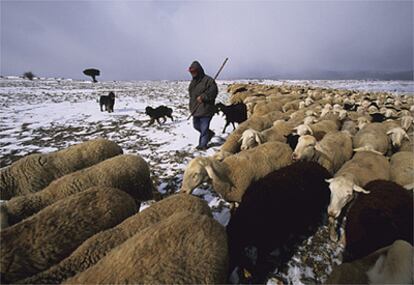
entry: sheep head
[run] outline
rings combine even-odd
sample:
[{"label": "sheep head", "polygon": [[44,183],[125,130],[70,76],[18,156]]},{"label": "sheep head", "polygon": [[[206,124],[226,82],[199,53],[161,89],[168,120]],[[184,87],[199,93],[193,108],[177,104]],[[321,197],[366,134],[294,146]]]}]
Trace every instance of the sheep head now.
[{"label": "sheep head", "polygon": [[366,124],[370,123],[370,120],[366,117],[360,117],[357,119],[358,125],[358,129],[361,130]]},{"label": "sheep head", "polygon": [[317,121],[315,116],[308,116],[304,118],[303,124],[305,124],[306,125],[311,124]]},{"label": "sheep head", "polygon": [[324,180],[329,183],[329,187],[331,192],[331,196],[330,203],[328,207],[328,215],[331,217],[336,219],[340,214],[342,209],[353,199],[353,191],[368,194],[370,192],[355,184],[354,180],[344,176],[340,176],[333,178]]},{"label": "sheep head", "polygon": [[241,150],[246,150],[254,147],[263,143],[264,143],[264,140],[262,135],[258,131],[251,129],[246,129],[248,130],[244,131],[240,139],[239,138],[239,142],[241,142]]},{"label": "sheep head", "polygon": [[184,173],[182,185],[180,192],[191,194],[192,190],[193,190],[197,187],[203,183],[208,181],[209,177],[205,167],[208,162],[204,162],[209,158],[201,157],[197,157],[190,161]]},{"label": "sheep head", "polygon": [[299,138],[298,143],[293,153],[292,154],[292,160],[295,161],[300,160],[311,161],[315,153],[315,147],[317,142],[315,138],[315,137],[308,135],[304,135]]},{"label": "sheep head", "polygon": [[312,99],[313,98],[307,97],[304,102],[306,107],[311,106],[309,105],[313,104],[314,100]]},{"label": "sheep head", "polygon": [[312,136],[313,132],[309,125],[306,124],[302,124],[298,126],[294,128],[294,129],[299,136],[301,136],[309,134],[311,134]]},{"label": "sheep head", "polygon": [[403,128],[399,127],[395,127],[388,131],[387,134],[389,136],[393,147],[398,149],[399,147],[400,149],[401,144],[404,139],[405,138],[409,140],[411,139],[409,137]]},{"label": "sheep head", "polygon": [[209,157],[197,157],[192,160],[188,165],[184,173],[183,183],[180,191],[184,193],[190,194],[194,189],[200,185],[205,182],[212,181],[215,188],[217,184],[221,188],[225,186],[230,191],[232,184],[227,174],[227,170],[223,163],[218,161],[213,158]]}]

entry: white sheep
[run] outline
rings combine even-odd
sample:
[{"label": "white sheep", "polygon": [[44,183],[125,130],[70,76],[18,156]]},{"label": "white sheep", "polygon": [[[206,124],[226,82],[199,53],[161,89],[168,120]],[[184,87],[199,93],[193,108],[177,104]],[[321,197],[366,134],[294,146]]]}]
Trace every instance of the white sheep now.
[{"label": "white sheep", "polygon": [[338,130],[339,126],[338,122],[333,120],[322,120],[318,122],[310,125],[306,124],[303,124],[298,126],[293,129],[296,130],[297,134],[301,136],[304,135],[309,134],[314,136],[319,140],[327,133],[331,132],[336,131]]},{"label": "white sheep", "polygon": [[374,152],[378,154],[386,154],[388,150],[389,144],[388,138],[386,133],[386,129],[384,125],[380,123],[371,123],[366,125],[354,136],[353,141],[354,151],[369,151]]},{"label": "white sheep", "polygon": [[343,263],[340,265],[335,267],[325,284],[413,284],[413,248],[411,244],[403,240],[395,241],[389,246],[380,249],[363,258],[347,263]]},{"label": "white sheep", "polygon": [[198,157],[190,161],[185,171],[181,191],[189,194],[198,186],[203,183],[211,180],[215,191],[228,201],[240,202],[244,193],[251,183],[282,167],[286,166],[290,164],[292,151],[288,144],[277,142],[269,142],[260,145],[253,149],[246,150],[226,158],[221,162],[211,157]]},{"label": "white sheep", "polygon": [[354,136],[357,132],[357,126],[355,122],[351,120],[347,120],[343,122],[341,129],[341,131],[346,132],[347,132],[352,136]]},{"label": "white sheep", "polygon": [[282,142],[286,142],[286,136],[290,134],[293,129],[293,125],[283,120],[278,120],[273,123],[273,127],[260,132],[255,130],[251,129],[244,131],[240,139],[241,143],[241,150],[244,150],[252,148],[260,144],[267,142],[277,141]]},{"label": "white sheep", "polygon": [[367,151],[356,152],[353,158],[344,164],[338,171],[333,178],[327,180],[330,185],[329,187],[331,191],[331,200],[328,209],[328,213],[330,217],[331,231],[331,240],[338,240],[334,230],[336,220],[340,214],[343,207],[354,198],[354,192],[358,192],[368,194],[369,192],[362,188],[366,184],[371,181],[379,179],[385,180],[389,180],[390,174],[390,165],[387,158],[382,155]]},{"label": "white sheep", "polygon": [[409,131],[408,130],[411,126],[414,120],[414,118],[412,116],[408,115],[403,115],[405,116],[401,117],[401,126],[405,131]]},{"label": "white sheep", "polygon": [[410,138],[404,129],[400,127],[394,127],[387,131],[387,136],[389,136],[392,146],[395,149],[399,149],[401,146],[404,139],[410,140]]},{"label": "white sheep", "polygon": [[409,151],[402,151],[396,153],[391,157],[390,162],[390,179],[395,182],[407,189],[414,189],[414,153]]},{"label": "white sheep", "polygon": [[342,132],[332,132],[325,135],[323,139],[319,142],[312,136],[306,135],[300,137],[297,145],[292,155],[293,160],[315,161],[325,168],[332,174],[333,174],[347,161],[351,159],[353,153],[352,146],[352,138],[348,133]]},{"label": "white sheep", "polygon": [[359,130],[360,130],[366,125],[370,123],[371,121],[368,117],[362,116],[357,118],[357,125]]}]

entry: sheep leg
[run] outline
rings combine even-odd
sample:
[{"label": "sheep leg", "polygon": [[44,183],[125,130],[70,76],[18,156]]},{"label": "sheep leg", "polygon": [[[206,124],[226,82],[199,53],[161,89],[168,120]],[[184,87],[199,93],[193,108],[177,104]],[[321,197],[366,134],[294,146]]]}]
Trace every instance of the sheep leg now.
[{"label": "sheep leg", "polygon": [[167,116],[172,120],[170,121],[174,121],[174,120],[172,115]]},{"label": "sheep leg", "polygon": [[104,105],[100,104],[100,111],[103,112],[103,106]]},{"label": "sheep leg", "polygon": [[227,120],[226,123],[223,129],[222,133],[224,134],[226,129],[229,124],[229,123]]},{"label": "sheep leg", "polygon": [[232,122],[233,130],[237,129],[236,128],[234,122]]},{"label": "sheep leg", "polygon": [[159,118],[156,119],[159,125],[163,124],[161,123]]},{"label": "sheep leg", "polygon": [[148,126],[151,126],[155,121],[155,119],[153,118],[151,118],[149,123]]},{"label": "sheep leg", "polygon": [[337,222],[335,218],[329,217],[329,223],[328,227],[331,241],[336,242],[337,242],[339,238],[338,235],[337,230],[336,232],[337,226]]}]

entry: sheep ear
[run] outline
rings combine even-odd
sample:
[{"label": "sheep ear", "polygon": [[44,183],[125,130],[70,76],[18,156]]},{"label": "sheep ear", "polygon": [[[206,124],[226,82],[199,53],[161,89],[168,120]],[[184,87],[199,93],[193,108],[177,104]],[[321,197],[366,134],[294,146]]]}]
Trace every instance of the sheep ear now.
[{"label": "sheep ear", "polygon": [[354,183],[353,188],[354,191],[366,194],[368,194],[371,192],[369,191],[368,191],[359,186],[355,184]]},{"label": "sheep ear", "polygon": [[411,141],[411,140],[407,133],[405,132],[404,136],[407,140]]},{"label": "sheep ear", "polygon": [[331,179],[325,179],[325,182],[329,183],[333,182],[334,178],[329,178]]},{"label": "sheep ear", "polygon": [[211,158],[205,166],[205,169],[208,175],[211,179],[215,181],[219,180],[224,181],[228,180],[224,172],[224,168],[221,164],[221,163]]},{"label": "sheep ear", "polygon": [[393,133],[393,131],[391,130],[389,131],[385,134],[389,135]]},{"label": "sheep ear", "polygon": [[311,129],[309,125],[306,125],[307,128],[311,135],[313,135],[313,130]]},{"label": "sheep ear", "polygon": [[257,132],[255,135],[255,139],[258,144],[263,144],[263,139],[260,133]]}]

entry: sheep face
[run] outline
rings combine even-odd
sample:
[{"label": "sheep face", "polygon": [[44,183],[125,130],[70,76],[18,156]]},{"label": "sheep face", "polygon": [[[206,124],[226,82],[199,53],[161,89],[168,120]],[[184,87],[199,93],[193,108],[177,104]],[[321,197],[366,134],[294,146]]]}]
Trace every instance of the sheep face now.
[{"label": "sheep face", "polygon": [[401,144],[404,139],[405,138],[409,140],[411,140],[410,139],[406,132],[400,127],[395,127],[397,128],[393,128],[387,132],[387,135],[390,137],[391,141],[393,147],[398,149],[399,148],[401,147]]},{"label": "sheep face", "polygon": [[292,154],[292,160],[295,161],[300,160],[311,161],[311,160],[315,153],[316,140],[313,136],[307,135],[303,136],[301,136],[298,141],[298,143],[293,153]]},{"label": "sheep face", "polygon": [[324,108],[323,110],[322,108],[322,111],[320,115],[320,117],[324,117],[325,116],[331,112],[331,109]]},{"label": "sheep face", "polygon": [[308,125],[313,123],[317,121],[315,116],[307,116],[304,120],[303,124]]},{"label": "sheep face", "polygon": [[205,168],[206,163],[203,161],[207,159],[202,157],[198,157],[190,161],[190,162],[185,170],[181,189],[180,191],[184,193],[191,194],[192,190],[193,190],[197,187],[203,183],[208,181],[209,177],[207,172]]},{"label": "sheep face", "polygon": [[304,102],[306,107],[310,106],[313,102],[314,102],[312,98],[307,97]]},{"label": "sheep face", "polygon": [[347,111],[345,110],[339,110],[338,115],[338,119],[340,120],[344,120],[347,116]]},{"label": "sheep face", "polygon": [[331,217],[336,219],[340,215],[342,208],[346,205],[352,200],[353,196],[353,191],[360,192],[367,194],[370,192],[363,189],[363,188],[355,184],[353,181],[342,176],[338,177],[332,178],[325,181],[329,183],[329,187],[331,192],[331,196],[330,203],[328,207],[328,215]]},{"label": "sheep face", "polygon": [[384,116],[385,114],[385,117],[389,118],[393,116],[395,116],[395,111],[391,109],[388,109],[386,110]]},{"label": "sheep face", "polygon": [[298,126],[293,129],[297,131],[295,132],[300,136],[306,135],[308,134],[312,134],[312,130],[310,128],[307,124],[302,124]]},{"label": "sheep face", "polygon": [[367,111],[370,113],[374,113],[379,111],[378,108],[372,105],[373,106],[369,106]]},{"label": "sheep face", "polygon": [[244,131],[239,141],[241,142],[241,150],[246,150],[254,147],[258,145],[263,143],[263,139],[261,135],[258,131],[251,129],[247,129],[249,130]]},{"label": "sheep face", "polygon": [[210,157],[197,157],[190,162],[185,171],[182,186],[180,191],[184,193],[191,194],[192,191],[202,183],[212,181],[214,187],[219,187],[222,189],[229,191],[233,185],[233,184],[228,177],[228,172],[225,166],[220,162]]},{"label": "sheep face", "polygon": [[365,117],[360,117],[357,119],[358,123],[358,129],[361,130],[366,124],[370,123],[369,119]]}]

